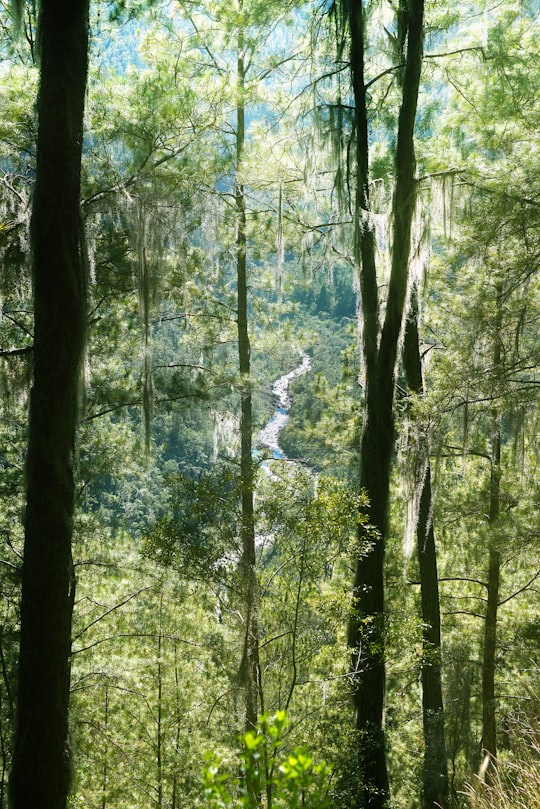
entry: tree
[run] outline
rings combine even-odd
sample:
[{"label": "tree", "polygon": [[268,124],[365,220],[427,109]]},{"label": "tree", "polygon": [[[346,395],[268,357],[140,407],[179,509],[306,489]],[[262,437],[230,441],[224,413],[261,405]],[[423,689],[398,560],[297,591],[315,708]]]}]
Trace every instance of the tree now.
[{"label": "tree", "polygon": [[88,51],[88,0],[42,0],[39,25],[41,77],[38,101],[38,131],[37,162],[31,223],[34,297],[34,367],[29,419],[24,556],[22,578],[21,627],[15,743],[10,783],[10,802],[13,809],[61,809],[66,803],[70,780],[69,730],[68,725],[71,627],[75,585],[71,549],[74,501],[74,460],[80,373],[86,334],[86,295],[85,264],[80,214],[80,174]]},{"label": "tree", "polygon": [[370,521],[379,533],[369,552],[358,558],[353,590],[354,604],[349,626],[349,644],[352,650],[353,697],[357,727],[360,732],[359,764],[363,781],[362,795],[358,797],[358,806],[385,807],[389,801],[389,786],[383,726],[385,678],[384,643],[384,554],[388,528],[388,511],[391,465],[394,440],[394,402],[396,362],[406,303],[411,232],[416,195],[414,130],[423,51],[423,0],[412,0],[405,6],[399,6],[398,31],[406,45],[406,57],[403,69],[401,100],[397,129],[395,165],[395,183],[392,210],[392,249],[391,268],[384,320],[381,326],[374,225],[371,219],[368,114],[368,89],[365,73],[365,54],[367,42],[365,11],[363,3],[346,2],[344,8],[350,39],[350,63],[354,103],[355,145],[354,252],[360,280],[365,409],[360,462],[360,484],[368,496]]},{"label": "tree", "polygon": [[[529,497],[522,488],[526,468],[537,464],[528,447],[536,427],[538,347],[533,335],[538,302],[535,276],[538,259],[538,196],[536,144],[537,140],[538,103],[529,90],[538,71],[538,52],[530,38],[529,11],[505,3],[487,13],[481,31],[469,33],[467,56],[460,60],[459,68],[449,66],[450,80],[455,89],[448,114],[452,122],[452,132],[442,123],[451,168],[459,173],[461,188],[450,208],[456,230],[445,252],[452,265],[452,282],[443,299],[437,292],[438,309],[445,311],[449,303],[458,317],[458,331],[438,323],[435,306],[431,313],[441,347],[454,350],[457,364],[439,352],[433,367],[444,368],[447,361],[452,369],[446,383],[447,409],[459,420],[456,432],[446,432],[444,452],[467,477],[469,490],[461,504],[462,526],[468,526],[470,549],[468,576],[473,576],[471,564],[479,564],[481,571],[472,587],[465,571],[457,579],[474,608],[463,599],[457,612],[483,619],[483,640],[480,648],[481,702],[477,751],[482,753],[486,782],[498,779],[495,766],[501,741],[499,714],[505,710],[498,683],[504,681],[506,633],[499,609],[517,594],[523,597],[538,573],[536,566],[523,571],[521,583],[515,577],[518,567],[511,555],[527,557],[527,543],[536,535],[522,508]],[[469,137],[455,136],[466,118]],[[432,377],[435,388],[439,385],[436,374]]]},{"label": "tree", "polygon": [[[501,510],[501,415],[498,404],[493,403],[491,415],[491,433],[489,445],[490,469],[488,521],[490,530],[486,612],[484,623],[483,659],[482,674],[482,747],[488,762],[493,765],[486,770],[489,779],[493,778],[493,770],[497,757],[497,729],[495,705],[495,677],[497,638],[497,617],[499,597],[501,557],[496,536],[496,526]],[[502,309],[503,289],[500,281],[496,288],[492,355],[493,369],[501,370],[503,346],[503,341],[501,332],[503,315]]]},{"label": "tree", "polygon": [[[246,204],[244,167],[246,139],[245,115],[246,111],[246,59],[248,55],[245,43],[245,12],[242,0],[238,7],[236,98],[236,149],[235,172],[237,298],[237,329],[241,411],[240,418],[241,541],[242,553],[240,562],[244,591],[244,639],[240,673],[240,677],[245,690],[246,730],[253,730],[257,723],[259,700],[259,633],[258,624],[259,602],[256,566],[254,492],[252,392],[248,304]],[[249,779],[248,788],[254,793],[260,788]]]},{"label": "tree", "polygon": [[[255,463],[253,455],[253,399],[252,346],[253,327],[251,321],[255,261],[251,254],[255,235],[257,212],[252,212],[253,204],[249,196],[257,186],[269,185],[273,181],[252,175],[249,151],[252,135],[249,131],[249,108],[262,100],[269,103],[263,87],[270,77],[290,57],[277,51],[266,56],[262,66],[255,56],[263,37],[286,21],[294,4],[287,2],[266,3],[238,0],[234,8],[220,4],[216,8],[186,9],[200,47],[209,58],[214,74],[206,80],[218,84],[234,111],[232,117],[227,110],[220,112],[227,120],[226,131],[228,135],[219,146],[227,155],[226,174],[232,177],[235,187],[223,196],[234,198],[234,232],[228,252],[234,256],[234,280],[232,286],[236,293],[233,309],[235,317],[238,373],[240,454],[239,460],[241,517],[240,522],[241,555],[239,562],[243,593],[243,636],[239,680],[245,696],[245,730],[253,730],[262,709],[259,658],[259,602],[255,537]],[[254,204],[267,213],[269,192],[265,190]],[[251,213],[254,227],[250,223]]]},{"label": "tree", "polygon": [[[425,809],[438,805],[445,806],[448,796],[448,782],[442,683],[441,624],[436,545],[433,521],[433,499],[428,426],[418,417],[413,428],[416,447],[412,447],[408,465],[413,471],[413,498],[418,498],[417,512],[414,516],[415,521],[416,547],[420,576],[422,628],[422,652],[421,671],[424,750],[423,785],[422,799]],[[424,391],[424,386],[418,322],[419,311],[417,286],[413,284],[410,309],[406,320],[403,349],[403,364],[409,390],[414,396],[421,397]]]}]

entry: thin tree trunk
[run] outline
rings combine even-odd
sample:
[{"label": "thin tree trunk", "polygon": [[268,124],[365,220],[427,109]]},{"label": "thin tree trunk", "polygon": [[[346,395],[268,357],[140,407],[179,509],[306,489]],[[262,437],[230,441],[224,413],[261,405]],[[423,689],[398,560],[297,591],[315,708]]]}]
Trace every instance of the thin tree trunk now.
[{"label": "thin tree trunk", "polygon": [[396,180],[393,204],[393,238],[391,271],[384,323],[380,333],[374,232],[370,219],[369,190],[369,153],[367,103],[364,75],[364,32],[363,3],[349,1],[348,6],[351,43],[351,67],[355,105],[357,178],[355,208],[355,257],[359,268],[362,303],[362,335],[365,381],[365,408],[361,452],[360,484],[369,497],[369,521],[378,534],[369,552],[358,558],[354,586],[354,607],[349,624],[349,644],[352,648],[353,696],[359,740],[359,762],[362,781],[362,794],[358,796],[358,806],[382,809],[388,805],[389,789],[383,723],[385,681],[384,640],[384,556],[388,527],[388,511],[391,465],[394,442],[394,410],[395,370],[406,299],[411,228],[416,192],[414,142],[413,138],[423,49],[423,0],[411,0],[407,21],[407,55],[403,78],[402,100],[399,114],[396,155]]},{"label": "thin tree trunk", "polygon": [[448,779],[442,687],[440,611],[435,540],[432,519],[431,469],[428,462],[422,490],[417,530],[417,551],[420,573],[423,634],[423,649],[421,670],[423,731],[425,745],[423,775],[423,809],[431,809],[435,806],[443,807],[447,805],[448,797]]},{"label": "thin tree trunk", "polygon": [[109,726],[109,690],[107,685],[105,691],[104,719],[103,726],[103,740],[101,744],[101,752],[103,756],[102,778],[101,795],[101,809],[107,809],[107,803],[109,780],[109,746],[108,742]]},{"label": "thin tree trunk", "polygon": [[[236,183],[235,194],[237,227],[236,238],[237,288],[237,323],[241,410],[240,428],[241,450],[240,464],[241,484],[241,533],[242,549],[241,566],[244,606],[244,642],[240,674],[245,696],[245,730],[252,730],[256,727],[258,714],[259,674],[258,605],[258,589],[256,567],[254,502],[254,485],[252,435],[252,407],[247,270],[246,202],[243,173],[245,142],[245,82],[244,35],[242,25],[238,33],[237,54],[237,82]],[[260,779],[252,772],[248,778],[247,788],[254,804],[260,804]]]},{"label": "thin tree trunk", "polygon": [[[431,809],[435,806],[446,807],[448,799],[448,775],[444,723],[444,710],[442,690],[441,651],[441,626],[436,547],[432,516],[432,493],[429,448],[426,441],[417,448],[418,456],[416,464],[420,471],[417,483],[422,487],[416,529],[416,544],[420,575],[422,624],[423,630],[423,648],[421,669],[424,748],[423,787],[422,799],[424,809]],[[412,291],[410,308],[406,323],[403,351],[403,361],[408,387],[415,394],[422,395],[424,390],[422,366],[419,345],[418,318],[418,294],[415,286]],[[423,432],[422,424],[417,432]]]},{"label": "thin tree trunk", "polygon": [[[497,641],[497,617],[499,597],[500,570],[501,560],[494,532],[495,526],[500,514],[501,446],[501,414],[495,406],[492,411],[491,436],[491,450],[489,520],[490,532],[487,595],[487,604],[484,628],[482,679],[482,747],[484,756],[487,756],[489,765],[486,769],[486,780],[493,780],[497,756],[497,739],[495,689],[495,664]],[[502,284],[497,285],[493,355],[493,369],[499,369],[501,362],[502,294]]]},{"label": "thin tree trunk", "polygon": [[246,728],[253,729],[257,723],[258,685],[257,595],[253,488],[254,484],[252,447],[252,409],[247,270],[246,203],[242,173],[245,142],[245,112],[244,103],[245,77],[243,53],[243,37],[240,33],[238,51],[237,157],[236,203],[237,219],[236,251],[237,263],[237,317],[238,345],[241,394],[241,418],[240,422],[241,448],[240,468],[241,474],[241,508],[242,570],[244,578],[246,611],[244,660],[246,680]]},{"label": "thin tree trunk", "polygon": [[157,644],[157,712],[156,735],[156,769],[157,791],[157,799],[156,803],[157,809],[163,809],[163,752],[164,744],[163,711],[163,665],[162,661],[163,653],[163,593],[160,597],[159,618],[159,622]]},{"label": "thin tree trunk", "polygon": [[482,702],[483,706],[482,719],[482,746],[484,755],[489,757],[491,767],[486,770],[486,780],[492,780],[497,757],[497,738],[495,688],[495,662],[497,642],[496,638],[500,572],[500,552],[493,546],[489,549],[488,593],[484,637],[484,649],[482,675]]},{"label": "thin tree trunk", "polygon": [[86,333],[86,294],[81,240],[80,197],[80,172],[88,43],[88,0],[42,0],[40,15],[41,78],[38,105],[37,163],[31,224],[34,295],[34,371],[29,420],[24,557],[23,561],[18,698],[14,753],[10,782],[10,804],[13,809],[64,809],[70,782],[70,756],[68,726],[70,675],[71,627],[75,585],[71,551],[74,499],[73,467],[78,409],[80,369]]},{"label": "thin tree trunk", "polygon": [[[178,649],[176,643],[174,646],[174,662],[175,684],[175,744],[174,748],[176,755],[178,755],[180,744],[180,740],[182,725],[182,715],[180,701],[180,679],[178,665]],[[171,797],[171,809],[176,809],[179,804],[178,799],[178,780],[177,767],[175,766],[173,770]]]},{"label": "thin tree trunk", "polygon": [[4,651],[4,627],[0,625],[0,667],[2,674],[2,683],[0,686],[0,748],[2,759],[2,769],[0,787],[0,807],[4,807],[7,803],[6,797],[7,793],[7,779],[9,771],[12,749],[12,737],[15,717],[14,702],[10,677],[6,663],[6,655]]},{"label": "thin tree trunk", "polygon": [[[8,764],[8,751],[5,738],[4,729],[4,724],[2,714],[0,713],[0,753],[2,760],[0,780],[0,807],[5,806],[5,796],[6,776]],[[2,698],[2,692],[0,688],[0,712],[3,710]]]}]

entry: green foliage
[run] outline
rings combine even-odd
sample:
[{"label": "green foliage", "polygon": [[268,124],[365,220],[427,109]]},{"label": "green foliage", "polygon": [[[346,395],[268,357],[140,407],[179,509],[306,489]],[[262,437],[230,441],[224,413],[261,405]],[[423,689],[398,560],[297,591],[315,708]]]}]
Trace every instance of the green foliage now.
[{"label": "green foliage", "polygon": [[95,523],[79,526],[75,560],[79,581],[73,636],[72,707],[72,739],[75,752],[75,788],[72,800],[73,806],[91,806],[105,801],[108,806],[125,806],[128,795],[132,806],[142,806],[150,794],[156,796],[159,791],[170,804],[182,794],[182,801],[196,807],[205,745],[214,744],[217,750],[237,731],[227,697],[231,659],[231,639],[226,627],[219,624],[214,613],[216,597],[208,587],[180,578],[176,572],[169,574],[148,561],[143,561],[129,536],[118,533],[113,542],[101,525]]},{"label": "green foliage", "polygon": [[[80,433],[75,553],[78,582],[74,636],[72,720],[76,767],[73,807],[201,806],[202,750],[213,746],[220,758],[207,764],[208,804],[246,806],[245,775],[262,769],[278,806],[328,806],[349,807],[358,797],[357,736],[352,726],[345,630],[351,607],[351,561],[368,550],[355,533],[366,506],[356,488],[362,394],[356,330],[357,299],[347,196],[353,136],[343,62],[335,63],[334,35],[316,38],[322,22],[289,3],[244,2],[242,12],[224,3],[155,3],[121,0],[95,10],[82,203],[89,258],[90,325]],[[537,609],[539,288],[538,47],[532,5],[504,1],[495,8],[429,6],[423,95],[418,115],[419,228],[414,267],[427,262],[426,243],[434,235],[422,316],[427,393],[410,405],[430,433],[443,620],[446,729],[455,802],[497,807],[534,806],[538,780],[533,716],[524,713],[539,637]],[[18,629],[26,418],[33,338],[28,222],[34,168],[36,68],[32,66],[33,16],[32,8],[23,39],[14,46],[5,25],[0,100],[0,363],[0,534],[2,545],[0,576],[0,766],[9,771]],[[257,459],[257,570],[261,592],[261,687],[269,712],[256,732],[235,743],[242,723],[238,679],[242,625],[238,610],[239,488],[235,462],[238,434],[238,375],[235,370],[234,210],[231,204],[235,50],[242,27],[248,59],[246,174],[254,422],[258,429],[272,413],[271,381],[294,366],[299,348],[310,352],[314,370],[292,383],[293,409],[280,441],[288,457],[305,460],[308,470],[283,462]],[[409,807],[415,800],[423,751],[418,681],[421,653],[416,562],[402,556],[404,486],[396,473],[386,571],[387,730],[396,807]],[[394,22],[390,4],[367,3],[368,20],[384,22],[366,50],[370,97],[372,198],[379,251],[385,254],[394,157],[388,133],[395,122]],[[490,542],[502,557],[497,666],[497,709],[502,731],[498,783],[461,792],[480,763],[480,670],[486,563]],[[496,527],[487,525],[492,407],[502,411],[501,514]],[[142,381],[149,368],[152,378],[152,445],[145,454],[141,418]],[[496,292],[502,282],[501,363],[492,363]],[[150,271],[146,313],[139,311],[138,275],[143,255]],[[328,142],[340,119],[339,138]]]},{"label": "green foliage", "polygon": [[330,475],[354,481],[357,475],[357,469],[360,426],[360,392],[358,384],[358,349],[352,334],[352,322],[343,318],[339,323],[334,320],[314,317],[302,308],[297,311],[296,317],[305,324],[306,336],[313,359],[313,369],[309,374],[291,382],[291,392],[293,401],[289,421],[280,436],[281,445],[289,457],[301,459],[317,470],[321,470]]},{"label": "green foliage", "polygon": [[285,711],[278,711],[272,716],[264,715],[259,719],[256,730],[248,732],[239,739],[242,749],[238,756],[239,775],[234,776],[224,770],[222,760],[214,754],[209,755],[209,761],[203,772],[204,795],[208,806],[218,809],[233,808],[255,809],[262,804],[247,791],[246,785],[254,776],[259,777],[264,770],[264,784],[266,796],[265,806],[273,805],[277,809],[297,809],[302,806],[311,809],[325,809],[330,806],[331,768],[323,761],[316,763],[305,748],[296,748],[288,754],[283,748],[286,741],[287,718]]},{"label": "green foliage", "polygon": [[240,481],[236,470],[229,465],[218,465],[194,479],[184,474],[173,476],[169,481],[170,493],[169,497],[170,507],[168,513],[156,522],[144,539],[143,554],[166,566],[176,566],[187,574],[208,577],[214,576],[219,578],[238,552]]}]

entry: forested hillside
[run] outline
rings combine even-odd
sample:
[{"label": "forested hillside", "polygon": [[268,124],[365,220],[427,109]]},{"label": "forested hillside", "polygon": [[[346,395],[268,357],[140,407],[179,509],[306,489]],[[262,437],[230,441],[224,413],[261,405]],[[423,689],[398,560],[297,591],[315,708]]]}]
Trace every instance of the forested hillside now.
[{"label": "forested hillside", "polygon": [[297,0],[0,0],[0,605],[0,808],[21,809],[325,809],[534,809],[540,806],[540,134],[540,9],[536,0],[442,3],[419,0],[348,0],[314,3]]}]

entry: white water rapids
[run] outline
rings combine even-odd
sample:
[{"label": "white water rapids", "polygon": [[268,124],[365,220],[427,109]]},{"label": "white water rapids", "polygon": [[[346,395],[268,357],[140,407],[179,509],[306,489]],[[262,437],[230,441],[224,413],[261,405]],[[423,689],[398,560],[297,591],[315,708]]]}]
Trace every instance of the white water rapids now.
[{"label": "white water rapids", "polygon": [[[277,401],[276,409],[270,420],[257,436],[257,446],[268,448],[272,453],[272,457],[276,459],[286,459],[286,455],[279,445],[279,434],[288,422],[291,399],[289,392],[289,385],[292,380],[305,374],[312,368],[312,360],[305,352],[301,352],[301,364],[291,371],[278,378],[272,385],[272,392]],[[258,454],[258,450],[254,450],[254,454]]]}]

